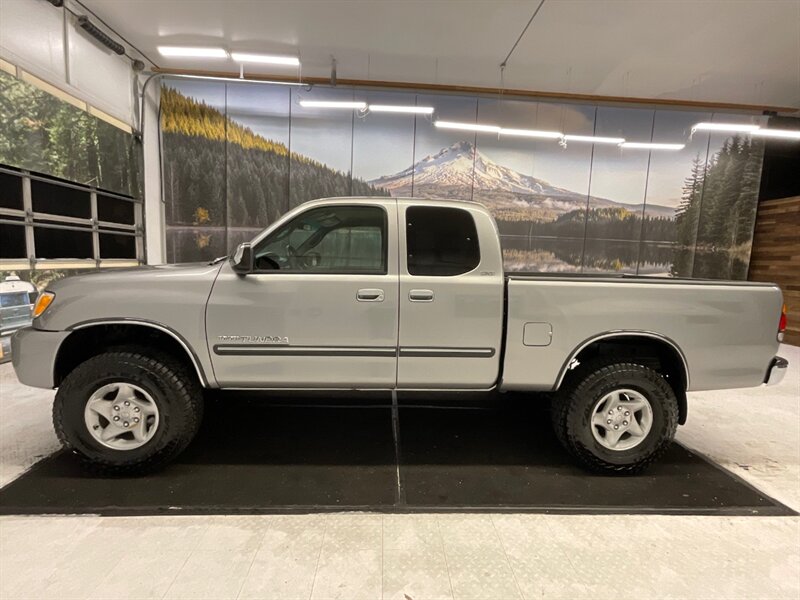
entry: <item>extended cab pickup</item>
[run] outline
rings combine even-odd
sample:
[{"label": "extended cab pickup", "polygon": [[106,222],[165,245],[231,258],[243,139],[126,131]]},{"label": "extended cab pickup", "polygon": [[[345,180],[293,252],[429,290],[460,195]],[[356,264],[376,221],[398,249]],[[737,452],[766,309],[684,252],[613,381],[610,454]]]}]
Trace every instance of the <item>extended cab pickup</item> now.
[{"label": "extended cab pickup", "polygon": [[245,389],[383,390],[440,392],[458,390],[531,393],[533,401],[551,400],[552,423],[561,442],[583,464],[597,471],[636,472],[654,460],[673,439],[677,425],[686,421],[686,391],[755,386],[780,380],[788,363],[776,355],[785,321],[780,290],[773,284],[656,278],[505,273],[496,223],[484,206],[471,202],[382,198],[339,198],[313,201],[296,208],[228,258],[205,264],[149,267],[74,277],[54,283],[37,301],[34,324],[13,337],[13,364],[22,383],[57,390],[53,423],[63,444],[96,466],[118,471],[150,468],[169,460],[189,444],[201,421],[204,388]]}]

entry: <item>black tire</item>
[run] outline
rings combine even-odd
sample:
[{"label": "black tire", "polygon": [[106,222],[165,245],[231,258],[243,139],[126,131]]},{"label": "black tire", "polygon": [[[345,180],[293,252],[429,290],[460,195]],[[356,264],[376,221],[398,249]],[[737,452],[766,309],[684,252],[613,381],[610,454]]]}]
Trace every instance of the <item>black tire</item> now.
[{"label": "black tire", "polygon": [[[88,359],[73,370],[63,381],[57,392],[53,408],[53,421],[55,430],[63,446],[79,456],[86,466],[96,472],[115,475],[143,474],[155,470],[171,460],[186,448],[199,429],[203,412],[203,400],[202,389],[194,376],[180,363],[167,356],[159,355],[144,349],[133,348],[105,352]],[[91,395],[103,385],[121,381],[132,383],[146,390],[158,407],[159,419],[157,430],[151,439],[137,449],[119,450],[101,445],[89,432],[84,419],[84,409]]]},{"label": "black tire", "polygon": [[[552,423],[557,437],[562,445],[586,468],[594,472],[625,475],[639,473],[663,454],[674,438],[678,421],[678,402],[671,386],[661,374],[649,368],[633,363],[609,363],[605,361],[580,366],[568,379],[552,399],[551,408]],[[591,421],[593,410],[598,401],[611,391],[624,388],[639,392],[649,401],[652,411],[652,425],[650,431],[639,444],[626,450],[613,450],[605,447],[596,440],[593,434]]]}]

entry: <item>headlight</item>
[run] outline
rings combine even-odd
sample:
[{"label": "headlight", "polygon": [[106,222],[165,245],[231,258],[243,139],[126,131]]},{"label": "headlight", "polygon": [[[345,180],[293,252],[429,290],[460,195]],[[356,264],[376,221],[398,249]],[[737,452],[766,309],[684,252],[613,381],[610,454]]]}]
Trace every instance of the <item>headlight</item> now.
[{"label": "headlight", "polygon": [[51,305],[55,297],[55,294],[51,292],[42,292],[39,296],[34,307],[33,313],[33,317],[36,318],[43,314],[47,308]]}]

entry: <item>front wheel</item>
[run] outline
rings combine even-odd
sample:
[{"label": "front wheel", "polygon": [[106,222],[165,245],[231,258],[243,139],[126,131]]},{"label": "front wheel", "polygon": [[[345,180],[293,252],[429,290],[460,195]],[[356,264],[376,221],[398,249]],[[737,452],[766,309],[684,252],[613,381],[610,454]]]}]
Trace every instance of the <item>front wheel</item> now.
[{"label": "front wheel", "polygon": [[56,395],[53,410],[54,427],[63,446],[75,453],[94,470],[120,474],[148,472],[171,460],[187,446],[198,430],[202,414],[202,391],[189,372],[180,364],[165,356],[150,356],[147,350],[134,349],[130,351],[109,351],[89,359],[77,367],[65,378]]},{"label": "front wheel", "polygon": [[670,385],[661,374],[644,366],[631,363],[594,363],[580,368],[554,397],[552,405],[552,419],[556,435],[562,444],[584,466],[596,472],[630,474],[640,472],[660,456],[674,439],[678,418],[678,402]]}]

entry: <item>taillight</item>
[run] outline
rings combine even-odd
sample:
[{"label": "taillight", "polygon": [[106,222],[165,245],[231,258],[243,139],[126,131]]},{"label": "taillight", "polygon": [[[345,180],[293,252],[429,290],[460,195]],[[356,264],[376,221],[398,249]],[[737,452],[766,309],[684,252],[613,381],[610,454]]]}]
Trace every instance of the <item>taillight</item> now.
[{"label": "taillight", "polygon": [[787,327],[787,309],[786,304],[783,304],[782,309],[781,315],[779,320],[778,333],[780,335],[784,333]]}]

